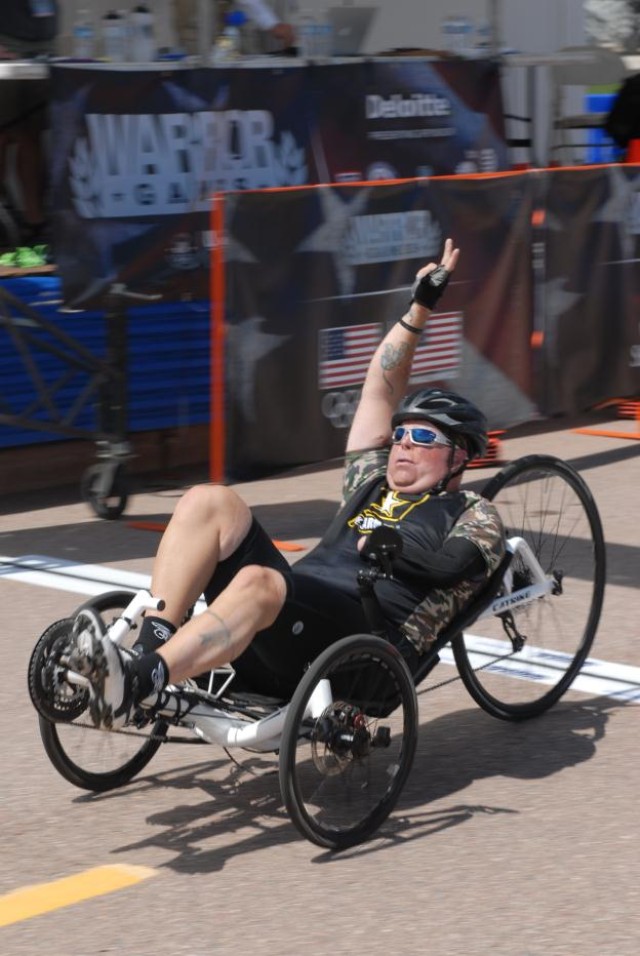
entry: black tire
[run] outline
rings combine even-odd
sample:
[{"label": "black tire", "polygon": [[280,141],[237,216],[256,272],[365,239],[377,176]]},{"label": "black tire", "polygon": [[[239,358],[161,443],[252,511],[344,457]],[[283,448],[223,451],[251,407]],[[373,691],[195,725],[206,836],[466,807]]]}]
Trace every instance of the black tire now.
[{"label": "black tire", "polygon": [[[280,784],[283,800],[293,822],[303,836],[321,847],[341,849],[360,843],[372,834],[389,815],[402,791],[413,762],[417,740],[418,710],[414,684],[404,661],[395,648],[382,639],[369,635],[354,635],[336,642],[315,660],[304,675],[291,700],[281,738],[279,764]],[[305,718],[305,709],[314,690],[323,678],[331,682],[333,701],[317,719]]]},{"label": "black tire", "polygon": [[[459,673],[472,698],[488,713],[504,720],[522,720],[540,715],[560,699],[576,678],[593,644],[601,613],[605,582],[605,544],[597,506],[584,480],[565,462],[552,456],[531,455],[510,463],[486,484],[482,494],[497,506],[509,535],[525,538],[545,573],[562,577],[559,589],[513,612],[513,622],[526,641],[517,651],[498,617],[481,619],[451,642]],[[517,555],[510,567],[514,574],[514,590],[531,582]]]},{"label": "black tire", "polygon": [[105,466],[97,464],[91,466],[84,472],[81,482],[81,493],[83,500],[89,504],[97,516],[106,520],[115,520],[122,515],[128,502],[128,492],[125,468],[119,465],[115,470],[108,488],[103,488]]},{"label": "black tire", "polygon": [[[82,789],[98,792],[104,792],[124,785],[134,778],[150,761],[161,745],[161,737],[167,729],[166,722],[159,720],[137,726],[129,726],[120,731],[97,730],[91,721],[88,709],[86,708],[71,721],[53,722],[39,715],[40,731],[45,750],[54,767],[70,783]],[[133,592],[112,591],[87,601],[78,609],[90,607],[99,612],[108,625],[133,598]],[[134,631],[125,645],[135,642]]]}]

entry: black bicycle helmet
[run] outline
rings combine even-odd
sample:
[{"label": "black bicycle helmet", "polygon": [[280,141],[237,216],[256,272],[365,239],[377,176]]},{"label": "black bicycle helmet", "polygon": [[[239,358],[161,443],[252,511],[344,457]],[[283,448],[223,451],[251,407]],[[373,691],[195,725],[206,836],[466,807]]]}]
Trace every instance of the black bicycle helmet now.
[{"label": "black bicycle helmet", "polygon": [[458,394],[437,388],[419,390],[405,397],[392,417],[392,428],[409,419],[425,420],[441,426],[448,433],[462,441],[471,458],[481,457],[486,450],[488,442],[486,418],[480,410],[472,403]]}]

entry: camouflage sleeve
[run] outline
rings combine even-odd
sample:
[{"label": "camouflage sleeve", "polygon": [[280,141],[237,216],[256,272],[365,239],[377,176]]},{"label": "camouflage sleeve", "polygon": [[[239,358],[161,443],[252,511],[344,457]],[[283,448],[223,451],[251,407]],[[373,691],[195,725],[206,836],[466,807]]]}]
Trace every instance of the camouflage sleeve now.
[{"label": "camouflage sleeve", "polygon": [[462,536],[473,541],[481,551],[486,563],[486,576],[480,581],[465,580],[450,588],[444,589],[432,588],[403,624],[401,630],[420,654],[428,650],[439,634],[466,605],[498,566],[505,552],[505,534],[501,520],[495,507],[488,501],[475,494],[467,493],[467,508],[451,530],[450,537]]},{"label": "camouflage sleeve", "polygon": [[389,455],[389,447],[383,447],[361,451],[351,452],[346,455],[342,489],[342,504],[365,482],[372,478],[385,474]]},{"label": "camouflage sleeve", "polygon": [[487,566],[487,578],[497,568],[505,552],[505,534],[501,519],[494,505],[489,501],[476,494],[466,492],[467,508],[452,529],[450,537],[463,537],[472,541],[480,550]]}]

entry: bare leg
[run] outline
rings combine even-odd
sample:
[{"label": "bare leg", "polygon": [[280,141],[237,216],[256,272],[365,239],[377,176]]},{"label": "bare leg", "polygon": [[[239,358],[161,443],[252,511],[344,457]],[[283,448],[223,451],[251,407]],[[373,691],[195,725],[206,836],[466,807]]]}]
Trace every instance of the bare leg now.
[{"label": "bare leg", "polygon": [[[287,587],[284,574],[272,568],[249,564],[241,568],[205,611],[187,622],[160,648],[130,660],[130,668],[137,669],[138,691],[150,705],[156,700],[158,687],[168,681],[176,683],[232,661],[246,649],[256,633],[272,624],[286,601]],[[247,505],[232,490],[219,486],[198,486],[187,492],[179,503],[160,544],[152,578],[152,592],[167,603],[162,615],[177,626],[184,618],[186,611],[202,593],[220,561],[232,555],[243,541],[251,525],[252,517]],[[129,718],[134,699],[126,680],[126,667],[119,652],[108,638],[98,639],[89,628],[79,636],[78,664],[93,684],[91,715],[96,725],[112,728],[124,725]],[[157,655],[164,660],[166,673],[161,675]]]},{"label": "bare leg", "polygon": [[246,649],[256,633],[272,624],[282,607],[286,597],[286,583],[281,573],[271,568],[250,565],[241,569],[228,586],[212,603],[206,611],[187,622],[158,652],[167,664],[171,682],[178,682],[234,660]]},{"label": "bare leg", "polygon": [[[179,502],[161,541],[154,564],[152,579],[152,593],[166,602],[162,616],[178,627],[187,611],[202,594],[219,561],[229,557],[239,546],[248,532],[252,518],[248,506],[234,491],[223,486],[201,485],[189,489]],[[209,617],[209,624],[214,624],[213,619]]]}]

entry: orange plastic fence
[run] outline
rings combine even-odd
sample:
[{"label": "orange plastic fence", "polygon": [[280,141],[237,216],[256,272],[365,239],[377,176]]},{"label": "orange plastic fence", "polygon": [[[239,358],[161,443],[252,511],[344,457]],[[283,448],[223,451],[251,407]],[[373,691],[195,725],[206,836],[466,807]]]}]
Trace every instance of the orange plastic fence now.
[{"label": "orange plastic fence", "polygon": [[579,434],[635,440],[640,440],[640,400],[634,399],[612,399],[597,406],[598,409],[615,406],[619,418],[633,419],[636,424],[636,430],[632,432],[612,429],[584,428],[575,429],[574,431]]},{"label": "orange plastic fence", "polygon": [[[148,520],[131,520],[127,522],[127,527],[138,530],[142,530],[163,533],[166,529],[168,523]],[[289,552],[296,552],[306,550],[304,546],[294,542],[272,539],[274,544],[279,550]]]}]

